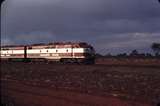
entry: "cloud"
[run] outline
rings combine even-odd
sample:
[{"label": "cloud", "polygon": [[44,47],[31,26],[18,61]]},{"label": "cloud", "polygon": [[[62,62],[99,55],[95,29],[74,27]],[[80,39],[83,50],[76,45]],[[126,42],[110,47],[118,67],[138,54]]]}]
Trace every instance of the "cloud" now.
[{"label": "cloud", "polygon": [[23,33],[19,35],[16,35],[15,39],[14,36],[12,39],[13,41],[18,43],[19,44],[25,44],[40,43],[52,42],[56,41],[56,37],[53,33],[49,32],[47,32],[41,31],[43,32],[38,31],[34,31],[34,32],[27,33]]},{"label": "cloud", "polygon": [[[48,42],[56,40],[57,41],[85,41],[91,43],[95,46],[97,51],[101,50],[105,47],[106,43],[101,43],[104,42],[108,42],[108,48],[113,48],[112,45],[118,51],[112,51],[118,53],[119,48],[126,46],[126,52],[136,47],[131,46],[127,47],[127,44],[131,45],[130,42],[136,43],[137,42],[143,42],[141,47],[149,50],[149,46],[144,44],[148,42],[152,42],[159,38],[160,35],[155,36],[154,38],[149,39],[148,34],[156,34],[160,32],[160,14],[159,9],[160,11],[160,6],[157,0],[8,0],[3,4],[2,11],[2,38],[7,38],[12,40],[16,43],[29,43]],[[109,44],[110,41],[120,42],[114,44]],[[140,34],[136,39],[132,37],[136,34]],[[144,39],[148,39],[149,41],[144,41]],[[145,37],[141,37],[144,33]],[[103,42],[102,38],[106,39]],[[96,46],[100,44],[102,46]]]},{"label": "cloud", "polygon": [[160,32],[158,33],[125,33],[116,35],[108,36],[103,36],[103,37],[96,40],[95,41],[97,45],[96,46],[95,44],[96,48],[101,48],[103,49],[98,49],[100,50],[97,52],[105,53],[103,54],[107,53],[111,53],[116,54],[117,52],[122,53],[128,52],[128,53],[135,49],[136,49],[140,52],[151,52],[151,48],[150,48],[153,42],[160,42]]}]

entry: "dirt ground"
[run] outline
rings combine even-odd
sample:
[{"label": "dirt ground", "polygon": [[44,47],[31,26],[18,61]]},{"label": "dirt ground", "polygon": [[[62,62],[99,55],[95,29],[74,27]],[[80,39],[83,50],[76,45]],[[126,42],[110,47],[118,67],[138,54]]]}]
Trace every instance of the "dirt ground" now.
[{"label": "dirt ground", "polygon": [[147,106],[156,105],[160,100],[160,67],[156,66],[136,66],[108,65],[103,64],[87,65],[67,64],[69,65],[62,64],[58,64],[34,63],[10,62],[1,62],[1,92],[3,92],[3,98],[10,98],[14,99],[19,106],[34,106]]}]

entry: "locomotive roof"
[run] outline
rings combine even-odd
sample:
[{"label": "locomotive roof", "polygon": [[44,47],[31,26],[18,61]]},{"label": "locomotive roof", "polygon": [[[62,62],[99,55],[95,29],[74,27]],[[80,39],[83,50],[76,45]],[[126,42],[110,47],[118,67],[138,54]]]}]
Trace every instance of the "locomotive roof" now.
[{"label": "locomotive roof", "polygon": [[55,43],[50,43],[46,44],[42,43],[37,44],[25,45],[5,45],[0,47],[3,48],[20,48],[25,46],[32,47],[49,47],[47,46],[52,47],[58,48],[65,47],[78,47],[76,48],[81,47],[91,47],[91,45],[90,45],[85,42],[77,42],[79,43],[71,42],[53,42]]}]

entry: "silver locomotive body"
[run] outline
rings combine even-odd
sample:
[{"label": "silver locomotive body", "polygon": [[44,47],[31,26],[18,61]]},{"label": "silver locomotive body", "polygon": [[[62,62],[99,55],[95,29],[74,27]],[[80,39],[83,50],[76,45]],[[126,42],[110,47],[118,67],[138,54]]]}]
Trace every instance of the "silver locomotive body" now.
[{"label": "silver locomotive body", "polygon": [[86,43],[74,43],[68,42],[70,43],[59,43],[41,44],[26,45],[16,46],[5,46],[1,47],[1,59],[9,60],[16,59],[27,59],[32,61],[35,60],[40,60],[55,61],[64,62],[62,63],[71,62],[83,62],[94,63],[94,56],[95,52],[93,47],[90,45]]}]

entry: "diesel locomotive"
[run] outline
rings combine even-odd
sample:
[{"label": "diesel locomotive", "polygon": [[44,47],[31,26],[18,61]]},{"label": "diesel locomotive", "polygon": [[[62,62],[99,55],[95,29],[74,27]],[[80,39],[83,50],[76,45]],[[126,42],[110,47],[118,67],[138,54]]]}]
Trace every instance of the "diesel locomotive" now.
[{"label": "diesel locomotive", "polygon": [[95,52],[94,48],[90,45],[84,42],[75,43],[71,42],[54,42],[56,43],[42,44],[22,45],[15,45],[5,46],[1,46],[1,50],[0,52],[1,56],[1,60],[5,60],[9,61],[16,60],[33,61],[54,61],[64,63],[89,63],[93,64],[95,60]]}]

